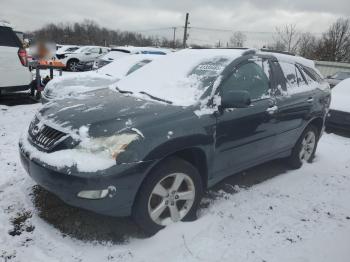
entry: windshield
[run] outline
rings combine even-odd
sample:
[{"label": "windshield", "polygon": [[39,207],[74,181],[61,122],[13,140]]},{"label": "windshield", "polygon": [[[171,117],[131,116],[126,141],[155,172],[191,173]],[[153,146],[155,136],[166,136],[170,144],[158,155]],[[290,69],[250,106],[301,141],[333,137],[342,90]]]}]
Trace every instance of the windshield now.
[{"label": "windshield", "polygon": [[116,60],[109,64],[97,70],[97,73],[111,76],[115,78],[120,79],[127,75],[131,73],[130,71],[134,66],[138,65],[138,68],[136,68],[132,71],[136,71],[137,69],[150,62],[154,59],[158,57],[159,56],[149,55],[129,55],[127,56],[119,58],[121,59]]},{"label": "windshield", "polygon": [[164,56],[160,56],[157,60],[148,65],[143,67],[124,79],[117,84],[119,90],[132,92],[136,96],[145,97],[139,94],[146,93],[153,96],[170,102],[175,105],[188,106],[197,103],[205,92],[212,87],[215,81],[227,65],[236,58],[241,55],[242,50],[217,49],[215,50],[194,50],[188,49]]},{"label": "windshield", "polygon": [[350,72],[338,72],[331,77],[333,79],[343,80],[347,78],[350,78]]}]

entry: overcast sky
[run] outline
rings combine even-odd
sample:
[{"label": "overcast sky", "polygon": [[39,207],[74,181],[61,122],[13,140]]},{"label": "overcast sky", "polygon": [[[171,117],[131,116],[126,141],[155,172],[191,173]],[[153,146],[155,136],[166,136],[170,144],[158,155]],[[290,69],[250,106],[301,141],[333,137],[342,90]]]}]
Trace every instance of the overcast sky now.
[{"label": "overcast sky", "polygon": [[[19,30],[26,31],[40,28],[43,24],[53,22],[72,22],[81,21],[86,18],[94,20],[99,24],[111,29],[132,30],[136,31],[150,29],[177,26],[183,26],[186,11],[190,13],[190,25],[194,27],[205,27],[248,31],[248,38],[252,35],[256,38],[258,34],[249,32],[273,32],[275,27],[288,23],[296,24],[299,30],[317,33],[323,32],[326,28],[340,16],[346,17],[350,15],[350,7],[349,0],[227,0],[175,0],[169,1],[163,0],[45,0],[0,0],[0,20],[4,19],[10,22]],[[190,40],[195,40],[203,43],[220,40],[224,42],[230,33],[228,32],[215,33],[211,31],[205,31],[193,28],[190,32]],[[144,32],[148,34],[171,36],[173,31],[164,29]],[[182,33],[179,29],[177,34],[180,39]]]}]

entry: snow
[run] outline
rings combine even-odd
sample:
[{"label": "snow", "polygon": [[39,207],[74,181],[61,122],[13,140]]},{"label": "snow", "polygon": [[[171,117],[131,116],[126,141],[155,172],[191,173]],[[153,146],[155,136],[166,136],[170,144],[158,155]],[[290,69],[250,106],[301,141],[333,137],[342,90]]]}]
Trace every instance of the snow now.
[{"label": "snow", "polygon": [[330,109],[335,110],[346,112],[350,112],[350,78],[342,81],[338,84],[332,89],[332,97],[331,102]]},{"label": "snow", "polygon": [[96,71],[82,72],[71,74],[65,74],[62,76],[57,76],[46,85],[44,92],[44,96],[50,99],[62,99],[68,96],[77,96],[82,93],[107,87],[114,84],[127,75],[130,69],[137,64],[144,61],[151,61],[160,55],[128,55],[130,56],[123,57],[101,68]]},{"label": "snow", "polygon": [[192,105],[198,102],[201,96],[209,86],[203,83],[207,77],[215,77],[219,76],[224,67],[230,62],[241,55],[246,50],[232,50],[228,49],[204,50],[187,49],[164,56],[161,56],[155,61],[118,82],[117,85],[120,90],[128,91],[132,91],[134,95],[146,99],[152,99],[139,93],[146,92],[156,97],[170,101],[175,105],[182,106],[187,106]]},{"label": "snow", "polygon": [[[39,105],[25,105],[10,107],[0,105],[0,203],[0,261],[34,261],[38,262],[55,261],[75,262],[116,261],[134,262],[149,261],[156,262],[171,261],[195,261],[294,262],[348,262],[350,254],[349,246],[350,238],[350,178],[349,174],[350,164],[350,139],[333,134],[324,134],[320,141],[315,161],[311,164],[305,164],[301,169],[294,171],[286,169],[278,172],[270,169],[274,165],[279,171],[279,164],[269,163],[268,167],[259,167],[246,173],[256,172],[256,178],[268,177],[277,172],[279,175],[247,188],[235,186],[230,191],[234,194],[212,191],[210,193],[217,195],[216,199],[208,198],[204,200],[209,206],[201,209],[199,220],[192,222],[174,224],[148,239],[142,239],[126,236],[126,242],[119,244],[107,242],[82,241],[63,234],[51,224],[41,219],[32,201],[32,186],[36,183],[24,172],[19,160],[17,143],[21,133],[26,132],[28,125]],[[13,230],[13,218],[28,211],[30,215],[24,224],[28,230],[24,230],[21,234],[12,236],[8,233]],[[81,230],[78,221],[67,214],[66,218],[77,231]],[[62,206],[52,206],[46,212],[65,210]],[[97,223],[92,225],[99,228],[104,225]]]}]

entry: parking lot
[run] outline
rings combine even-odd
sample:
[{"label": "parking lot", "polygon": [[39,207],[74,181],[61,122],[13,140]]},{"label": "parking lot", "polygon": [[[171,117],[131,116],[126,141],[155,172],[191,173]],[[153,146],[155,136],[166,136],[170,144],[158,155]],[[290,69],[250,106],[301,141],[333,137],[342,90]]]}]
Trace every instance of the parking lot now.
[{"label": "parking lot", "polygon": [[205,197],[201,204],[200,215],[198,221],[175,224],[164,229],[151,238],[146,238],[129,219],[117,219],[96,214],[66,205],[50,193],[37,186],[25,173],[19,161],[17,144],[20,133],[25,132],[28,125],[40,105],[22,94],[20,99],[12,97],[1,98],[0,113],[0,134],[1,138],[0,165],[2,172],[0,179],[0,231],[5,233],[0,236],[0,257],[6,261],[25,261],[28,256],[32,261],[94,261],[98,260],[117,261],[250,261],[341,261],[347,255],[350,232],[350,192],[349,161],[350,138],[345,134],[325,133],[321,139],[314,163],[295,171],[290,171],[282,161],[273,161],[228,178],[206,193]]}]

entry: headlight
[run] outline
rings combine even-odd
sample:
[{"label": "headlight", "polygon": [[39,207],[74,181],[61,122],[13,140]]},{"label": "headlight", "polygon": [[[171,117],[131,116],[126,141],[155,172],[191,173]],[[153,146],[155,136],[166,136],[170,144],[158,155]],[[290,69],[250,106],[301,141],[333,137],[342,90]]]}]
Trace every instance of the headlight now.
[{"label": "headlight", "polygon": [[115,135],[109,137],[91,138],[86,138],[75,148],[81,151],[92,153],[108,153],[110,157],[116,160],[118,156],[121,152],[125,151],[126,147],[133,141],[137,140],[140,136],[138,134],[130,133],[121,134]]}]

